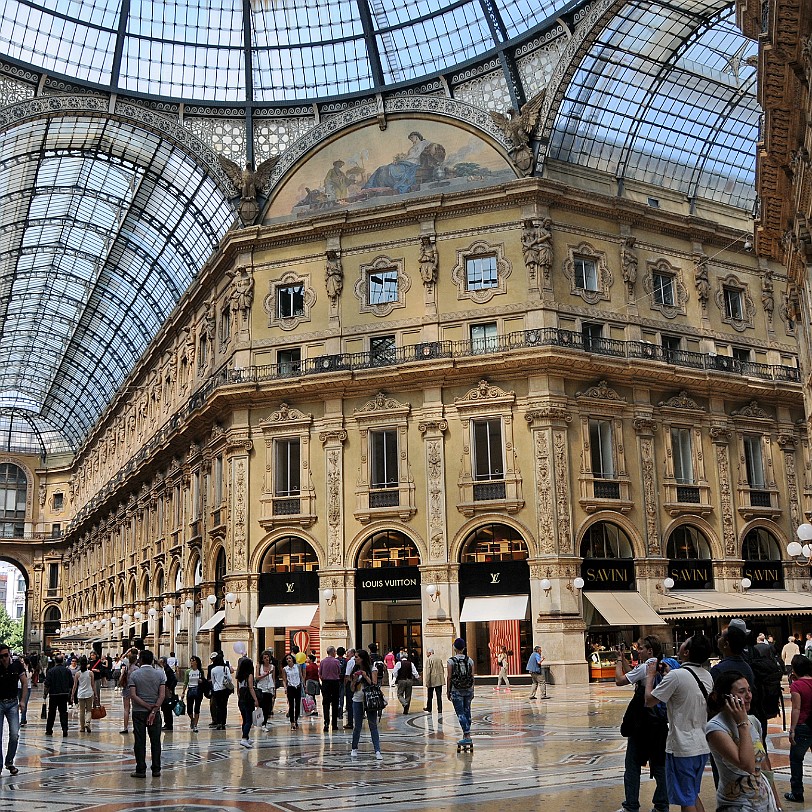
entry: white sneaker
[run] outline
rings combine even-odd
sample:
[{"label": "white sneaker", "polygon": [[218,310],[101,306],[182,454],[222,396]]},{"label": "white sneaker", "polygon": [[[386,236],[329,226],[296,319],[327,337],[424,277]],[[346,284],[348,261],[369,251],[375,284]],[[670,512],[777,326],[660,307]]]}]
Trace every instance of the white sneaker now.
[{"label": "white sneaker", "polygon": [[239,743],[240,743],[240,745],[246,748],[251,748],[252,746],[252,742],[248,739],[241,739]]},{"label": "white sneaker", "polygon": [[356,749],[352,749],[350,754],[352,758],[353,757],[358,757],[358,750]]},{"label": "white sneaker", "polygon": [[380,751],[376,751],[375,754],[375,759],[378,760],[382,760],[382,754]]}]

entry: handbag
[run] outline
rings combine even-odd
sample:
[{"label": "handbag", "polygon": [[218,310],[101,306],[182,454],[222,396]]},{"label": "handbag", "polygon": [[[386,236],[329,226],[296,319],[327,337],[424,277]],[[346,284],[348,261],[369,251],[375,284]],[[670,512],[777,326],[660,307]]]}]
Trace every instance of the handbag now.
[{"label": "handbag", "polygon": [[320,688],[320,684],[317,680],[309,679],[306,681],[305,690],[308,695],[313,696],[318,696],[321,692]]},{"label": "handbag", "polygon": [[263,712],[261,708],[255,708],[252,715],[252,722],[253,726],[259,728],[263,726],[264,720],[264,716]]},{"label": "handbag", "polygon": [[105,706],[100,704],[92,707],[91,710],[91,719],[95,720],[99,720],[105,718],[107,714]]},{"label": "handbag", "polygon": [[223,690],[227,691],[229,695],[234,693],[235,687],[231,675],[228,670],[224,667],[222,680],[223,684]]},{"label": "handbag", "polygon": [[186,706],[184,702],[181,698],[177,698],[172,707],[172,710],[175,716],[181,716],[185,714],[186,710]]},{"label": "handbag", "polygon": [[315,700],[311,696],[307,695],[302,698],[302,706],[304,713],[308,714],[312,713],[315,709],[316,705]]},{"label": "handbag", "polygon": [[364,702],[364,706],[366,710],[375,711],[381,711],[386,707],[388,703],[381,689],[378,685],[367,685],[363,688]]},{"label": "handbag", "polygon": [[48,703],[44,702],[42,704],[40,718],[43,719],[47,719],[47,704]]}]

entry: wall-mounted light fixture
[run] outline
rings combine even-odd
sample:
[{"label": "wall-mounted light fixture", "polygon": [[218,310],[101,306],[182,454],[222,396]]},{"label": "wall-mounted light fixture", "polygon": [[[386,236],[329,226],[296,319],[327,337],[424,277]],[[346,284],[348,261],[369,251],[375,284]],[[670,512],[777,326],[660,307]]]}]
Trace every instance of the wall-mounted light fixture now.
[{"label": "wall-mounted light fixture", "polygon": [[327,605],[333,605],[336,601],[336,596],[334,590],[331,588],[327,588],[322,591],[322,595]]},{"label": "wall-mounted light fixture", "polygon": [[228,605],[232,609],[236,607],[240,602],[240,598],[232,592],[228,592],[225,596],[225,601]]},{"label": "wall-mounted light fixture", "polygon": [[425,586],[425,591],[432,601],[435,602],[439,599],[439,591],[436,585],[432,583]]}]

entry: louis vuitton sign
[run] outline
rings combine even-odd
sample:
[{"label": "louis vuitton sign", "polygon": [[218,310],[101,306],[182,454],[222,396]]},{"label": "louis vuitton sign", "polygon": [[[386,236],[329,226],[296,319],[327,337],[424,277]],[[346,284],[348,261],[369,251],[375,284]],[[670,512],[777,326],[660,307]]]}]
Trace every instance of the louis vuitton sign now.
[{"label": "louis vuitton sign", "polygon": [[459,571],[459,592],[462,599],[473,596],[490,596],[518,594],[529,594],[530,586],[530,575],[529,566],[525,560],[515,561],[474,562],[461,564]]},{"label": "louis vuitton sign", "polygon": [[261,606],[270,605],[313,603],[319,603],[319,585],[318,572],[314,571],[307,572],[279,573],[261,573],[259,577],[259,598]]},{"label": "louis vuitton sign", "polygon": [[584,581],[584,590],[618,591],[635,589],[635,578],[634,561],[630,559],[585,559],[581,566],[581,576]]},{"label": "louis vuitton sign", "polygon": [[356,595],[356,600],[397,600],[420,599],[421,574],[418,567],[407,566],[405,567],[389,567],[362,569],[357,570],[355,583]]}]

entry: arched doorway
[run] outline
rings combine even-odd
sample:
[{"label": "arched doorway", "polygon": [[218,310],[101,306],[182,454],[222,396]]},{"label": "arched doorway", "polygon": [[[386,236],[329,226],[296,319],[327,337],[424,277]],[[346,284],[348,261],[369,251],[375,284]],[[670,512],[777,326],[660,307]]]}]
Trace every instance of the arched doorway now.
[{"label": "arched doorway", "polygon": [[[690,524],[683,524],[674,528],[669,535],[666,544],[666,556],[668,560],[668,575],[674,582],[673,590],[682,591],[710,590],[714,588],[714,578],[710,543],[704,533],[698,528]],[[706,618],[675,617],[672,622],[675,648],[695,633],[705,632],[709,623]]]},{"label": "arched doorway", "polygon": [[57,605],[52,605],[47,607],[43,615],[43,647],[46,652],[51,650],[60,646],[61,621],[61,610]]},{"label": "arched doorway", "polygon": [[529,619],[530,573],[527,559],[529,554],[526,542],[514,528],[500,523],[492,523],[475,528],[463,542],[460,554],[459,587],[461,604],[460,617],[463,636],[466,640],[469,654],[475,661],[477,675],[498,674],[497,656],[503,646],[508,652],[508,673],[521,674],[532,649],[532,627]]},{"label": "arched doorway", "polygon": [[421,580],[419,568],[420,555],[416,545],[408,536],[397,530],[383,530],[372,534],[364,541],[357,555],[355,588],[356,608],[356,647],[365,647],[374,641],[382,654],[389,650],[397,652],[403,647],[409,652],[417,652],[416,662],[422,663],[422,610],[420,588]]},{"label": "arched doorway", "polygon": [[319,564],[317,553],[310,543],[297,536],[286,536],[276,540],[265,552],[260,563],[259,586],[259,598],[260,612],[255,625],[259,650],[271,649],[280,661],[294,644],[301,651],[320,651],[319,586],[318,574]]},{"label": "arched doorway", "polygon": [[763,527],[755,527],[750,529],[743,540],[742,551],[743,566],[742,577],[751,579],[750,589],[784,589],[784,576],[781,549],[776,537],[770,531]]}]

